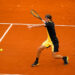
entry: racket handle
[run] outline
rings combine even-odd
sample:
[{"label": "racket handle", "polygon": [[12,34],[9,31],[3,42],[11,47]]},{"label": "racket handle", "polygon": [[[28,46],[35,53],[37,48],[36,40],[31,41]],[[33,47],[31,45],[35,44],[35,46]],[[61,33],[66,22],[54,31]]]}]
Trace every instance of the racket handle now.
[{"label": "racket handle", "polygon": [[41,21],[45,23],[45,20],[41,19],[43,20]]}]

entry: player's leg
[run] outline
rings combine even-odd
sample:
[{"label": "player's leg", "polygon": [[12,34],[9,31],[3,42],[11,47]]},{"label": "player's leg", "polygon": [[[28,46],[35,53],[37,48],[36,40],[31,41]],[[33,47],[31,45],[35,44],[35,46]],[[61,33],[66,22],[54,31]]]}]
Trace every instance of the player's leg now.
[{"label": "player's leg", "polygon": [[43,46],[40,46],[37,52],[36,59],[34,63],[33,62],[32,67],[39,65],[39,64],[38,61],[39,63],[39,59],[41,52],[47,47]]},{"label": "player's leg", "polygon": [[36,59],[34,63],[33,62],[32,67],[39,65],[38,62],[39,62],[39,58],[41,53],[44,49],[49,47],[48,41],[47,40],[44,42],[43,43],[39,48],[37,52]]},{"label": "player's leg", "polygon": [[59,56],[56,52],[52,52],[52,56],[56,59],[62,59],[64,57],[60,55]]},{"label": "player's leg", "polygon": [[36,58],[39,58],[41,53],[46,47],[42,45],[41,45],[38,49],[37,53]]},{"label": "player's leg", "polygon": [[64,64],[68,64],[68,57],[66,56],[59,55],[55,52],[53,52],[52,55],[55,59],[63,59],[64,63]]},{"label": "player's leg", "polygon": [[58,46],[56,44],[55,48],[53,44],[52,45],[52,56],[56,59],[63,59],[64,63],[64,64],[68,64],[68,57],[66,56],[59,55],[57,54],[58,50]]}]

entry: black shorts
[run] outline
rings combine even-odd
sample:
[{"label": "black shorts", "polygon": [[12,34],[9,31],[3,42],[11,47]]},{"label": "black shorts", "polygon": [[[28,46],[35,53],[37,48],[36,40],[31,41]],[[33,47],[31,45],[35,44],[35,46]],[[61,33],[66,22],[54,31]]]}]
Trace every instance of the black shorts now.
[{"label": "black shorts", "polygon": [[54,52],[58,52],[59,50],[59,42],[58,41],[54,41],[53,43],[54,47]]}]

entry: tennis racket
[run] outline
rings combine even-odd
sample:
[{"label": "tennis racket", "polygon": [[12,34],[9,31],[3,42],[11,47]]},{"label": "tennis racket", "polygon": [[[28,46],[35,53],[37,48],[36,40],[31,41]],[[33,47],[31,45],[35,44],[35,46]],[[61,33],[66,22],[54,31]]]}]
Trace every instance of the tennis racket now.
[{"label": "tennis racket", "polygon": [[43,19],[39,16],[39,15],[35,10],[31,10],[31,14],[35,17],[41,20]]}]

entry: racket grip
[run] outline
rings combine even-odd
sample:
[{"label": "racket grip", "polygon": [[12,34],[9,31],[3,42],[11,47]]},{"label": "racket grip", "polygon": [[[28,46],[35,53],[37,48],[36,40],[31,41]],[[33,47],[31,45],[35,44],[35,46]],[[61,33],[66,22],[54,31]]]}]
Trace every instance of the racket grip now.
[{"label": "racket grip", "polygon": [[45,23],[45,20],[41,19],[43,20],[41,21]]}]

